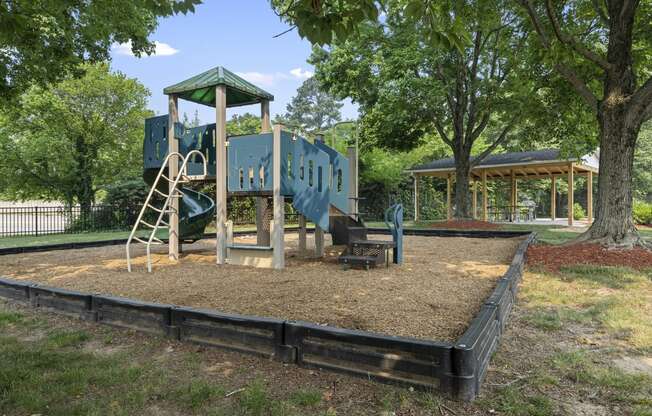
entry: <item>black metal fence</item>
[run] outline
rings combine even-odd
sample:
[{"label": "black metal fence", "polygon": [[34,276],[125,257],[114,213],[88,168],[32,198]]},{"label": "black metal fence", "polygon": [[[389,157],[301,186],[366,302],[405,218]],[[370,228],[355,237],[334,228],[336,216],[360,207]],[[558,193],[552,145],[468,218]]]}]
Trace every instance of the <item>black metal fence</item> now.
[{"label": "black metal fence", "polygon": [[[0,237],[35,236],[58,234],[74,234],[90,232],[117,231],[123,231],[130,230],[135,223],[143,205],[116,206],[110,205],[94,205],[87,210],[83,210],[78,206],[38,206],[16,207],[0,207]],[[230,204],[227,210],[229,219],[236,225],[250,225],[255,224],[255,206],[244,209],[234,204]],[[298,221],[298,215],[290,204],[286,204],[286,223],[295,225]],[[146,221],[155,222],[155,218],[147,217]],[[151,214],[157,214],[152,211],[147,211]]]},{"label": "black metal fence", "polygon": [[51,234],[76,233],[95,231],[127,230],[135,223],[141,207],[137,205],[122,207],[107,205],[97,205],[85,210],[78,206],[39,206],[17,207],[0,207],[0,237],[21,236],[35,236]]}]

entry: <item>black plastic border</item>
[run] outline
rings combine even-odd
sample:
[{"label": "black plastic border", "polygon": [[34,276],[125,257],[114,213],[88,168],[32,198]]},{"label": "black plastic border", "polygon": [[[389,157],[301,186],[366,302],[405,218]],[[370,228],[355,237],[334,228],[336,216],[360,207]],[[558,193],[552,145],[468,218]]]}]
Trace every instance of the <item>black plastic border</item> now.
[{"label": "black plastic border", "polygon": [[[527,248],[536,238],[536,233],[529,233],[528,237],[520,243],[509,267],[463,335],[454,343],[385,335],[369,332],[317,325],[312,323],[222,313],[212,310],[179,307],[110,296],[91,294],[44,286],[29,282],[0,278],[0,297],[29,304],[37,308],[44,308],[118,327],[167,336],[179,340],[259,355],[305,367],[320,368],[351,374],[383,382],[438,390],[460,400],[471,401],[478,395],[492,355],[498,345],[513,306],[526,259]],[[451,235],[493,238],[505,238],[505,232],[456,231]],[[452,236],[442,230],[406,230],[407,235]],[[522,232],[509,232],[508,237],[523,236]],[[370,229],[374,233],[384,233],[386,229]]]}]

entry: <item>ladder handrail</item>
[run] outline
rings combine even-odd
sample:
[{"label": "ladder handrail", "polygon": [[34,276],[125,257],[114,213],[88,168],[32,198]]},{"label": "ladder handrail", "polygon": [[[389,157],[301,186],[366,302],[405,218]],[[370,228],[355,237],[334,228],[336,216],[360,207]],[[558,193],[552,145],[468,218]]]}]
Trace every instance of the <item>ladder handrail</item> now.
[{"label": "ladder handrail", "polygon": [[[203,177],[207,176],[207,163],[205,155],[200,150],[192,150],[184,157],[180,152],[172,152],[167,155],[162,164],[145,201],[127,241],[126,248],[127,255],[128,271],[131,272],[130,245],[135,237],[135,234],[149,205],[152,196],[156,189],[164,171],[168,166],[170,158],[174,157],[178,158],[177,163],[183,161],[171,187],[163,206],[159,211],[159,215],[156,221],[146,244],[148,269],[151,273],[151,255],[150,248],[152,241],[156,238],[156,234],[171,199],[179,196],[174,194],[177,190],[180,193],[177,189],[179,181],[183,176],[187,176],[187,164],[192,154],[198,154],[201,156],[203,168]],[[171,178],[167,178],[169,184]]]}]

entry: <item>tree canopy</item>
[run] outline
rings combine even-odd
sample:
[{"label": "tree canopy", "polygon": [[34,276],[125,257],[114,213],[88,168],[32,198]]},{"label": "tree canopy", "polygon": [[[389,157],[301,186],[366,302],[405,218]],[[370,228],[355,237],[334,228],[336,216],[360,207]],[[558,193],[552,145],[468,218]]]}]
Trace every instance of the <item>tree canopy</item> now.
[{"label": "tree canopy", "polygon": [[142,143],[144,132],[144,119],[153,114],[145,108],[149,92],[141,83],[118,72],[111,72],[107,64],[87,65],[83,68],[85,75],[81,78],[68,78],[49,88],[34,86],[19,97],[17,105],[6,109],[0,113],[0,150],[3,155],[3,162],[0,166],[0,187],[5,195],[17,199],[39,198],[61,200],[69,204],[78,203],[87,208],[94,202],[96,193],[101,188],[118,180],[139,177],[142,173]]},{"label": "tree canopy", "polygon": [[180,13],[192,12],[200,0],[128,0],[94,1],[62,0],[52,1],[38,0],[11,0],[0,2],[0,98],[14,97],[35,83],[42,86],[62,79],[72,73],[78,74],[85,68],[79,64],[86,62],[101,62],[109,59],[110,49],[114,43],[130,43],[133,53],[137,56],[154,52],[154,44],[147,38],[156,28],[158,18]]},{"label": "tree canopy", "polygon": [[330,128],[337,122],[341,120],[341,115],[340,110],[343,104],[335,99],[332,95],[322,90],[317,80],[312,77],[304,81],[302,85],[298,88],[297,93],[287,105],[287,111],[283,119],[287,123],[291,126],[298,127],[307,132],[315,132]]}]

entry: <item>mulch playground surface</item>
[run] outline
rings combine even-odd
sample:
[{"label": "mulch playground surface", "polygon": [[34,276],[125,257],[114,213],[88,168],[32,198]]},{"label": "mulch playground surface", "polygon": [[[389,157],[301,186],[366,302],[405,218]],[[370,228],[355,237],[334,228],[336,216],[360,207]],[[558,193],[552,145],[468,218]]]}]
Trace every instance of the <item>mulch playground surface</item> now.
[{"label": "mulch playground surface", "polygon": [[[10,277],[83,292],[108,294],[147,301],[213,309],[223,312],[306,321],[339,327],[452,342],[461,335],[507,269],[522,238],[477,239],[473,238],[405,236],[405,264],[369,270],[343,270],[337,263],[337,257],[343,248],[327,246],[326,259],[316,259],[298,255],[297,234],[286,234],[286,270],[276,270],[215,264],[215,240],[207,240],[184,246],[181,260],[175,264],[167,258],[167,247],[156,247],[153,256],[153,273],[146,273],[143,246],[134,249],[134,271],[129,274],[126,269],[124,246],[80,249],[2,256],[0,274]],[[253,243],[250,237],[242,237],[240,242]],[[313,237],[309,236],[308,247],[314,247]],[[370,237],[374,239],[389,238],[381,235]]]},{"label": "mulch playground surface", "polygon": [[636,248],[629,250],[609,249],[597,244],[572,244],[568,245],[531,245],[528,250],[528,265],[533,266],[541,267],[548,271],[557,272],[564,266],[580,265],[615,266],[621,266],[628,267],[639,270],[646,269],[652,269],[652,251],[641,248]]}]

